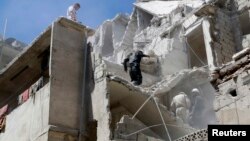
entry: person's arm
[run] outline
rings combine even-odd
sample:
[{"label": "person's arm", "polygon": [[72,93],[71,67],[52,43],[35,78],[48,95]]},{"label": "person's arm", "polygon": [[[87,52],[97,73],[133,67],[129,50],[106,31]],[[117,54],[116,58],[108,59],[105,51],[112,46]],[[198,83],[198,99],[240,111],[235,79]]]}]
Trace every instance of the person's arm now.
[{"label": "person's arm", "polygon": [[124,71],[127,72],[127,66],[128,68],[127,63],[128,61],[129,63],[129,59],[132,54],[131,52],[124,60],[122,64],[123,64],[124,68]]},{"label": "person's arm", "polygon": [[189,111],[191,107],[191,102],[187,95],[185,95],[185,99],[187,108]]},{"label": "person's arm", "polygon": [[175,99],[173,99],[170,106],[170,110],[175,116],[175,114],[176,110],[175,112],[176,108],[175,103]]},{"label": "person's arm", "polygon": [[72,19],[73,21],[77,21],[77,19],[76,10],[74,9],[71,14],[72,14]]},{"label": "person's arm", "polygon": [[147,55],[143,54],[142,57],[149,57],[151,56]]},{"label": "person's arm", "polygon": [[129,60],[128,56],[127,58],[124,59],[123,63],[122,63],[124,67],[124,71],[127,72],[127,63]]},{"label": "person's arm", "polygon": [[193,105],[191,105],[190,118],[192,118],[195,111],[195,109],[197,106],[197,98],[195,98],[195,101]]}]

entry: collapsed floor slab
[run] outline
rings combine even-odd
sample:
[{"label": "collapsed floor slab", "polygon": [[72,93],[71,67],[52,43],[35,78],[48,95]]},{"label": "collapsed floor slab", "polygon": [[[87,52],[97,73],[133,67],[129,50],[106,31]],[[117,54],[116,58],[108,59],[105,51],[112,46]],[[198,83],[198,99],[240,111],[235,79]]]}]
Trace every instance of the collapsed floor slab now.
[{"label": "collapsed floor slab", "polygon": [[[122,70],[122,66],[113,65],[97,57],[94,57],[98,59],[94,62],[101,62],[99,63],[94,63],[97,71],[103,73],[95,73],[95,89],[92,95],[92,99],[97,102],[99,100],[103,101],[99,104],[92,105],[94,109],[94,118],[98,123],[97,136],[113,139],[126,139],[122,135],[128,135],[138,130],[152,126],[152,128],[147,129],[158,136],[143,133],[147,136],[167,140],[169,140],[168,133],[173,140],[195,131],[198,126],[194,125],[194,128],[177,120],[170,109],[170,104],[174,96],[183,91],[188,94],[188,95],[193,102],[192,95],[188,93],[195,87],[200,89],[204,98],[207,102],[206,109],[203,109],[205,113],[203,116],[211,115],[213,111],[213,106],[212,102],[213,96],[213,88],[209,82],[209,74],[204,70],[186,70],[169,76],[167,79],[155,81],[155,84],[136,86],[129,82],[129,80],[123,78],[128,78],[128,74],[123,74],[120,76]],[[119,121],[126,116],[131,117],[124,123]],[[210,123],[215,121],[212,116],[209,116],[209,120],[205,119]],[[101,130],[105,129],[110,134],[104,134]],[[165,123],[168,131],[163,127]],[[207,122],[201,123],[197,123],[207,125]],[[132,128],[124,128],[125,125]],[[111,66],[117,70],[110,69]],[[121,136],[119,131],[123,131]],[[97,114],[98,111],[103,114]],[[153,127],[158,124],[160,126]],[[191,79],[193,82],[189,83]],[[100,95],[101,90],[103,94]],[[104,104],[106,106],[100,106]],[[136,133],[137,135],[142,133]],[[98,99],[97,101],[93,99]],[[163,123],[162,117],[164,121]]]}]

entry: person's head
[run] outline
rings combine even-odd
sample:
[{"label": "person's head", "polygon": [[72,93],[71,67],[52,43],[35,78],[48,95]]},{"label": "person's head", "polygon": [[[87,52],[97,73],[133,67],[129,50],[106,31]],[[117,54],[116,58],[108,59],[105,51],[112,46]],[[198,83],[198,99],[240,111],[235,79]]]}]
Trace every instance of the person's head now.
[{"label": "person's head", "polygon": [[141,56],[145,54],[140,50],[138,50],[134,52],[136,56]]},{"label": "person's head", "polygon": [[194,96],[196,96],[200,95],[200,91],[196,88],[193,88],[192,91],[191,91]]},{"label": "person's head", "polygon": [[80,4],[79,3],[75,3],[74,6],[74,7],[76,10],[80,9]]}]

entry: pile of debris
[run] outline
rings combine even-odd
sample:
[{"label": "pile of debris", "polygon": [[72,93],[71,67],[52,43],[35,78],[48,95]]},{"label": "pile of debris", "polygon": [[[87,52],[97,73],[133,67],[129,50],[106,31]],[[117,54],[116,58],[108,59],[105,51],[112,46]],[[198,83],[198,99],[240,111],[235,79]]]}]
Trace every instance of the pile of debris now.
[{"label": "pile of debris", "polygon": [[250,69],[250,48],[245,48],[245,49],[239,52],[232,57],[233,59],[234,60],[225,65],[219,68],[217,68],[212,72],[211,77],[211,82],[218,90],[218,85],[219,85],[228,81],[229,80],[234,79],[236,82],[237,77],[244,72],[248,72]]}]

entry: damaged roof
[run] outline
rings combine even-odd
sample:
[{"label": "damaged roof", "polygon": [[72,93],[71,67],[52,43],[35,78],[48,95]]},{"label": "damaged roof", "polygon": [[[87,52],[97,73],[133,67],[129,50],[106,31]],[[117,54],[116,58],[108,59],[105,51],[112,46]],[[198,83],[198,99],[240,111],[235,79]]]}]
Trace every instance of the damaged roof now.
[{"label": "damaged roof", "polygon": [[196,8],[202,5],[202,2],[200,1],[168,1],[151,1],[147,2],[138,2],[133,4],[138,8],[155,16],[159,16],[166,15],[170,14],[170,13],[182,5],[185,5],[194,8]]}]

